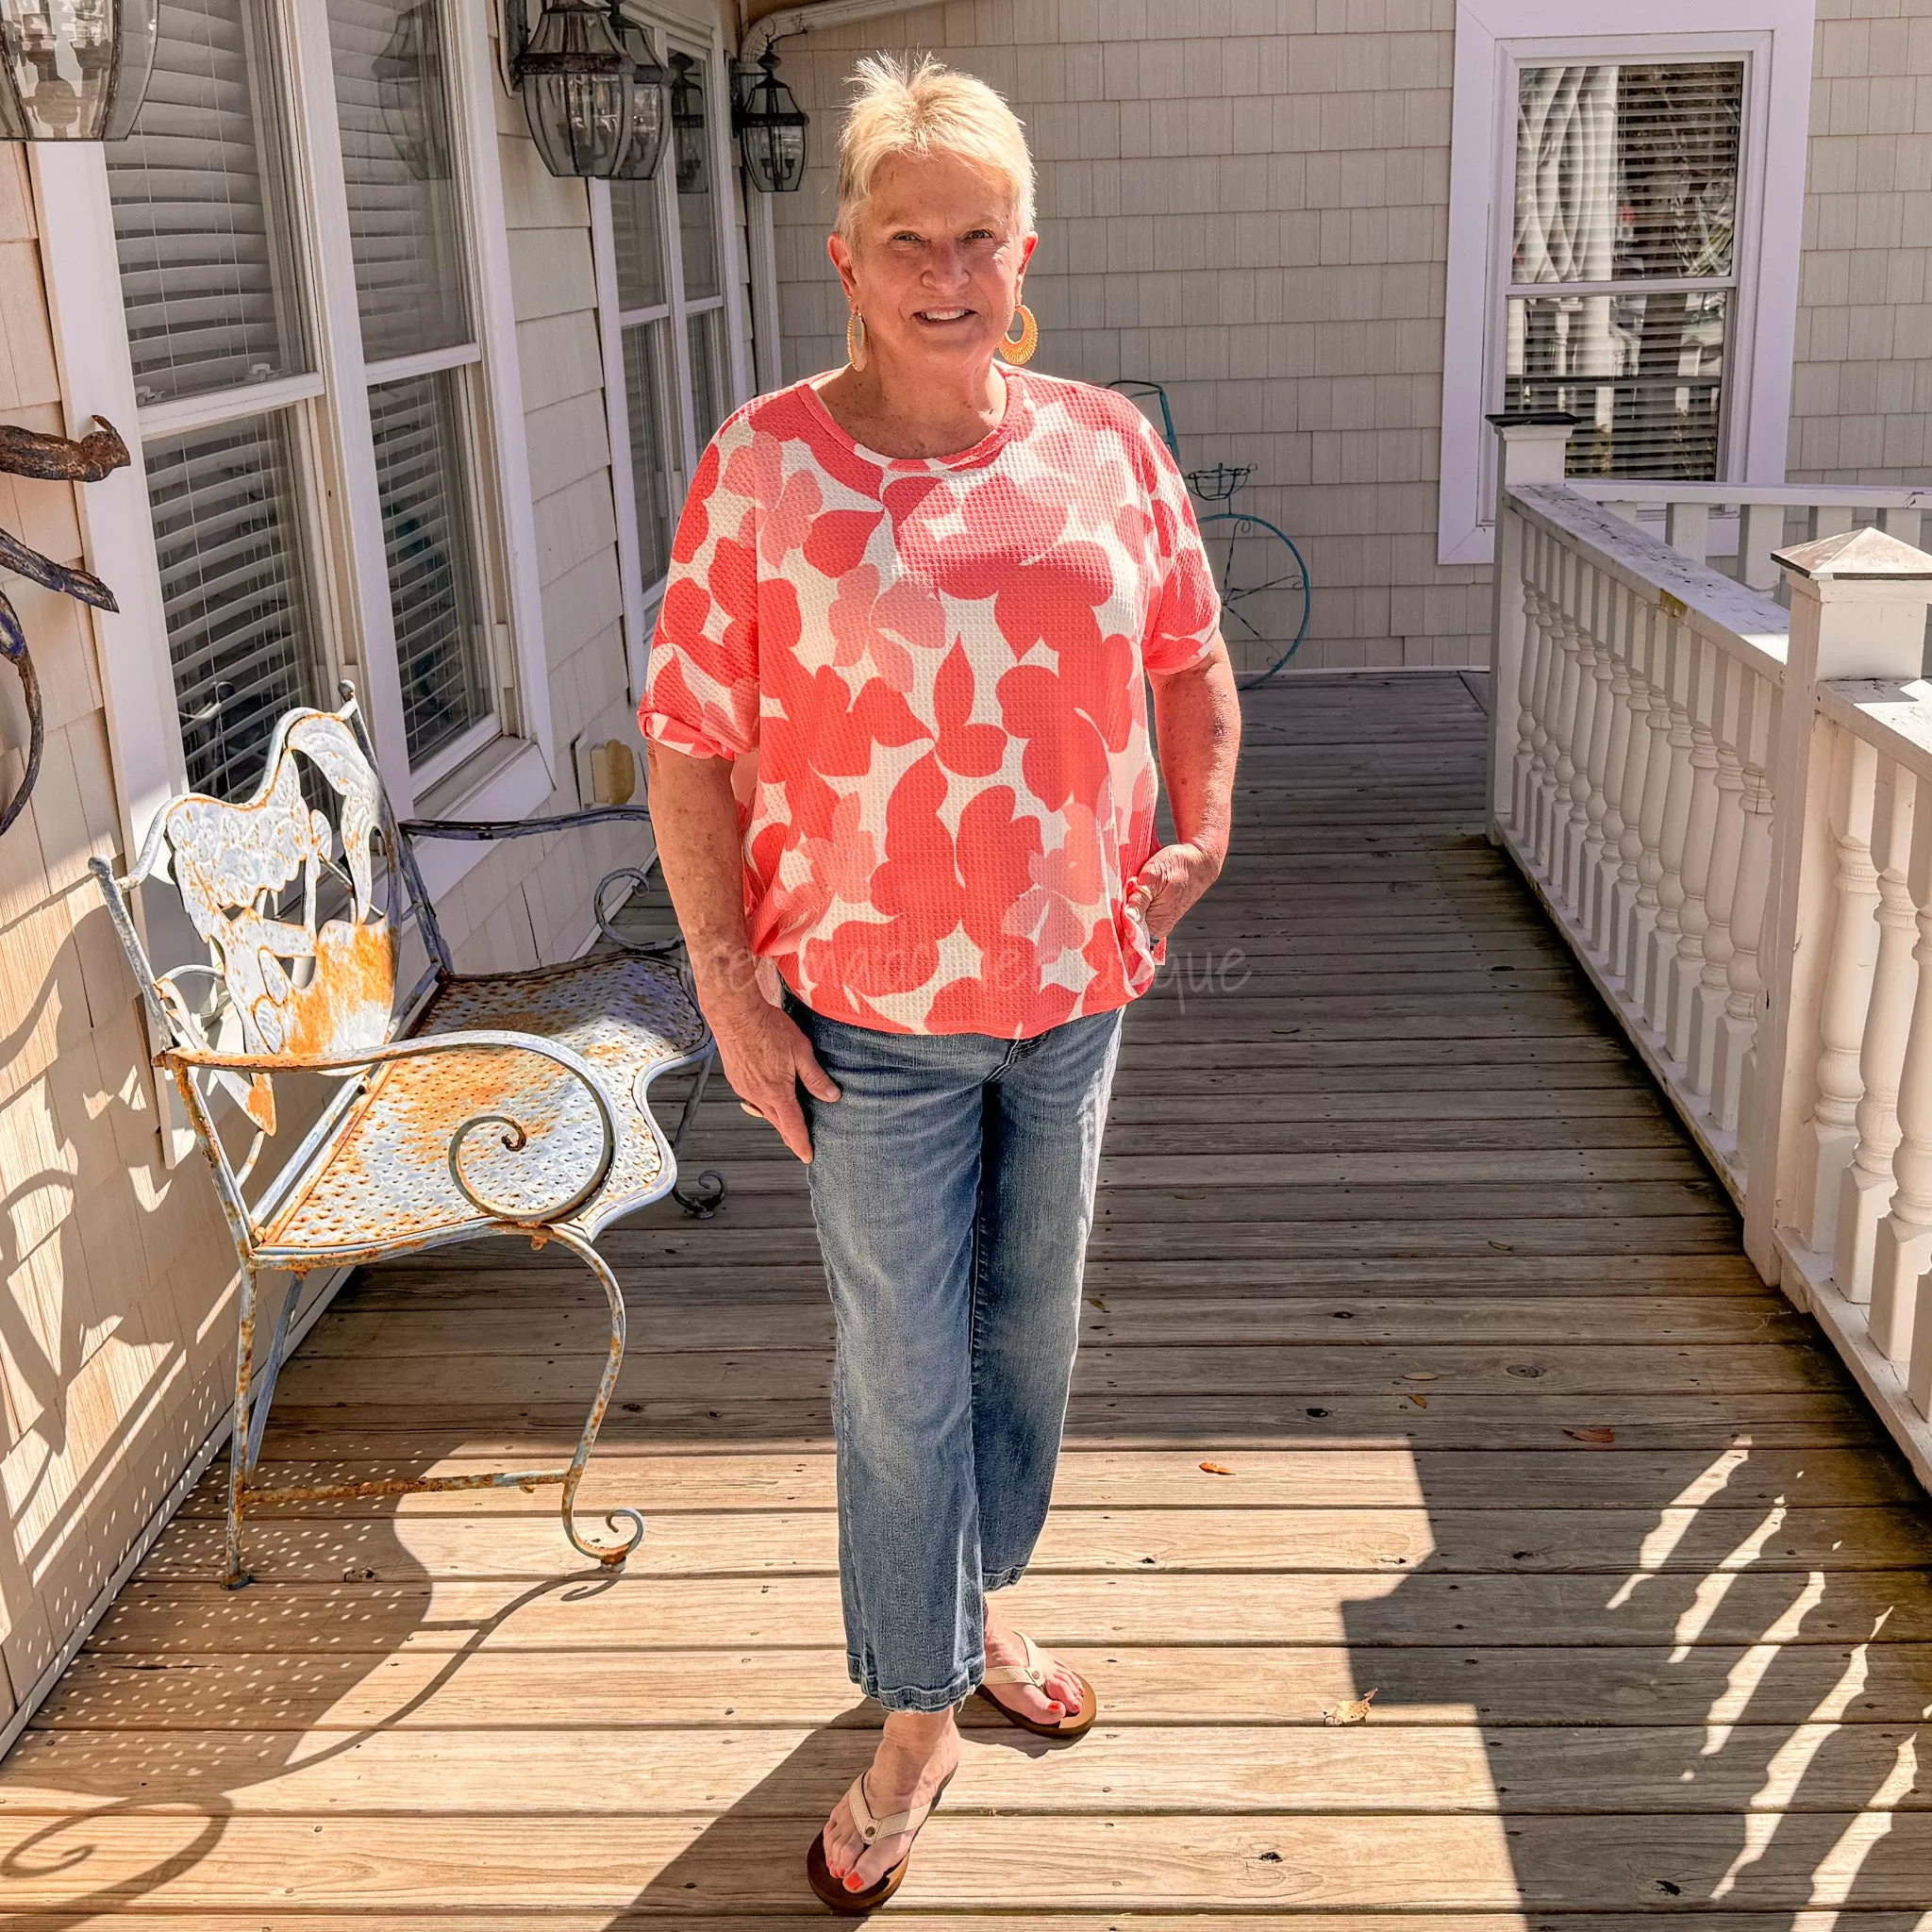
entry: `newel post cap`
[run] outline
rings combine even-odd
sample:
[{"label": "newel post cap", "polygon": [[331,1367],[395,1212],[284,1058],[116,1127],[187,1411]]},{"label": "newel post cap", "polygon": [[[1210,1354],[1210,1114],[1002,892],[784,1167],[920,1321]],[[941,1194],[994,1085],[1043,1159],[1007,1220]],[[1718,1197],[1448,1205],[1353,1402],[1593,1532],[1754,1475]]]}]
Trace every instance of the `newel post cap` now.
[{"label": "newel post cap", "polygon": [[1862,583],[1932,584],[1932,556],[1876,527],[1862,527],[1774,553],[1774,559],[1793,577],[1816,584]]}]

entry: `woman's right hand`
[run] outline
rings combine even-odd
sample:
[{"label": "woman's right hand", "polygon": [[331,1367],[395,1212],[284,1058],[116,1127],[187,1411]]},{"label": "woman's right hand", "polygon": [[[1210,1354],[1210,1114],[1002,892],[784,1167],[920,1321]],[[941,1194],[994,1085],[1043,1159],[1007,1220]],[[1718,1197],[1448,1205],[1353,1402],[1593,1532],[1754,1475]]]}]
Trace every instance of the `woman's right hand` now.
[{"label": "woman's right hand", "polygon": [[841,1099],[841,1091],[820,1064],[806,1035],[788,1015],[757,994],[754,1001],[732,1002],[732,1010],[711,1019],[723,1069],[743,1109],[772,1124],[789,1149],[807,1164],[812,1159],[811,1142],[798,1091],[801,1083],[815,1098],[830,1103]]}]

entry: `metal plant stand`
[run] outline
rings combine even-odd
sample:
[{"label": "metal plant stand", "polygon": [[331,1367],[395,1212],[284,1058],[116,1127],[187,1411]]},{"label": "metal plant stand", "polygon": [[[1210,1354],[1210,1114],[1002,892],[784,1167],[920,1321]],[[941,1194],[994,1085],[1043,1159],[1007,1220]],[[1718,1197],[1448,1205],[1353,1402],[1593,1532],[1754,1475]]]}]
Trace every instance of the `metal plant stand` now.
[{"label": "metal plant stand", "polygon": [[[623,1291],[594,1242],[607,1224],[675,1191],[675,1149],[695,1112],[714,1048],[669,945],[595,954],[564,965],[501,974],[458,975],[413,854],[416,840],[541,837],[597,823],[648,818],[642,808],[601,808],[548,820],[502,824],[397,823],[391,810],[350,686],[341,711],[293,710],[277,723],[258,792],[240,805],[190,793],[164,808],[127,876],[92,861],[142,993],[158,1050],[209,1161],[242,1266],[225,1581],[244,1586],[243,1514],[264,1505],[489,1487],[561,1486],[562,1526],[575,1548],[607,1565],[620,1565],[642,1539],[644,1519],[628,1507],[606,1512],[615,1542],[588,1540],[576,1522],[574,1501],[617,1381],[626,1334]],[[563,1246],[597,1276],[609,1307],[608,1356],[574,1453],[564,1466],[299,1487],[260,1486],[253,1480],[303,1274],[473,1240],[492,1233]],[[131,891],[172,883],[209,960],[156,973],[134,919]],[[336,1090],[277,1172],[251,1186],[277,1125],[276,1075],[319,1075]],[[267,1269],[292,1273],[255,1394],[259,1274]],[[652,1082],[681,1068],[695,1076],[675,1133],[666,1141],[648,1105]],[[410,934],[421,941],[428,964],[414,988],[398,995],[398,961]],[[706,1213],[724,1191],[710,1174],[685,1205]],[[608,880],[594,894],[602,926]]]}]

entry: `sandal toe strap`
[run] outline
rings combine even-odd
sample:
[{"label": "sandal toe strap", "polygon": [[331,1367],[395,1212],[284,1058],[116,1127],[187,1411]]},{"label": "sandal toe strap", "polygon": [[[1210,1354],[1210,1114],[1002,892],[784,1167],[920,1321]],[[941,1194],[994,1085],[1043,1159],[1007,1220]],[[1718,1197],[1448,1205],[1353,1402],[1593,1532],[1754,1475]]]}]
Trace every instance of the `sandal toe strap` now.
[{"label": "sandal toe strap", "polygon": [[1045,1681],[1045,1673],[1037,1648],[1030,1637],[1020,1633],[1025,1659],[1024,1665],[1004,1665],[988,1668],[983,1672],[982,1682],[988,1684],[1026,1684],[1035,1689],[1042,1689]]},{"label": "sandal toe strap", "polygon": [[882,1818],[874,1815],[867,1801],[864,1786],[864,1774],[860,1774],[847,1792],[848,1810],[855,1826],[867,1845],[920,1829],[930,1814],[933,1806],[928,1804]]}]

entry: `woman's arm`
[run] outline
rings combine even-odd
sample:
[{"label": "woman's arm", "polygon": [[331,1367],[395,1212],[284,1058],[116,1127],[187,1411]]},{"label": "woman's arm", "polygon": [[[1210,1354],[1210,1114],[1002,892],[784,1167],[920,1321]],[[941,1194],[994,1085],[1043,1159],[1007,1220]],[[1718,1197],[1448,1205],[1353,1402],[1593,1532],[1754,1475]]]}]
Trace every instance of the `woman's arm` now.
[{"label": "woman's arm", "polygon": [[1204,661],[1174,674],[1151,674],[1159,760],[1176,832],[1176,842],[1157,850],[1143,865],[1130,891],[1129,905],[1143,918],[1154,940],[1164,940],[1217,878],[1224,861],[1231,829],[1233,787],[1241,737],[1241,710],[1235,678],[1224,643],[1219,639]]},{"label": "woman's arm", "polygon": [[800,1080],[819,1100],[837,1101],[841,1091],[820,1066],[805,1035],[786,1014],[767,1002],[757,983],[755,958],[747,940],[743,912],[742,851],[730,762],[723,758],[693,758],[653,741],[647,744],[650,808],[662,867],[683,933],[702,1010],[716,1038],[724,1074],[743,1105],[769,1122],[798,1158],[811,1160],[810,1141],[796,1090]]}]

